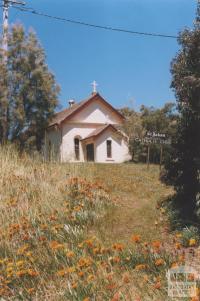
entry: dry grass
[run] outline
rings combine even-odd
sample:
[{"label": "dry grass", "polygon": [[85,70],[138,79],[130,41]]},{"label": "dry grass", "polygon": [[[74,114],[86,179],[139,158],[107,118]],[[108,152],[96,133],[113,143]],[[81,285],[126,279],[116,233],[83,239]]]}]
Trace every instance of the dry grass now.
[{"label": "dry grass", "polygon": [[163,241],[171,238],[166,234],[167,226],[167,219],[162,215],[158,214],[157,206],[157,202],[172,193],[172,189],[166,186],[159,181],[159,166],[151,165],[148,171],[145,164],[114,164],[110,165],[106,164],[91,164],[89,165],[80,165],[76,172],[78,175],[83,176],[87,175],[88,178],[99,181],[106,187],[107,187],[112,197],[116,202],[116,207],[112,211],[108,213],[103,223],[99,224],[98,230],[99,230],[103,240],[109,241],[118,240],[127,243],[130,239],[130,235],[135,232],[141,235],[146,240],[159,239]]},{"label": "dry grass", "polygon": [[166,231],[167,221],[164,210],[156,208],[157,201],[172,192],[158,181],[159,172],[157,166],[152,166],[148,172],[145,165],[124,164],[120,165],[82,164],[64,164],[52,163],[46,164],[39,160],[33,160],[26,156],[20,158],[12,148],[0,149],[0,168],[1,172],[0,187],[0,294],[4,300],[45,300],[60,301],[64,300],[75,301],[115,301],[124,300],[129,301],[167,300],[165,272],[175,261],[179,264],[183,263],[182,249],[178,238],[173,236],[174,245],[170,251],[166,247],[172,236]]}]

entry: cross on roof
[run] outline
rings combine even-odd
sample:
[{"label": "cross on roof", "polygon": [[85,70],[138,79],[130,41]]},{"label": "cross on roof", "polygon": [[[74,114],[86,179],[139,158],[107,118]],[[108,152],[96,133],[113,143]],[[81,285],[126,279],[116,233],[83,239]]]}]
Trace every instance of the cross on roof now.
[{"label": "cross on roof", "polygon": [[97,91],[97,87],[98,85],[96,81],[94,80],[92,84],[93,88],[93,93],[96,93]]}]

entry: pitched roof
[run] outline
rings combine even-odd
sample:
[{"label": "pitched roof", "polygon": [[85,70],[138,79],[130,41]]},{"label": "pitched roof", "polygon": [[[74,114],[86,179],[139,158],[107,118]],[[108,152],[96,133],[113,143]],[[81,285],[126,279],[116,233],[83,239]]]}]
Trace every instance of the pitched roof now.
[{"label": "pitched roof", "polygon": [[122,134],[114,125],[110,124],[106,124],[98,128],[91,133],[86,137],[81,140],[82,141],[86,140],[90,138],[95,138],[101,134],[107,129],[109,128],[109,127],[115,131],[120,133]]},{"label": "pitched roof", "polygon": [[98,93],[93,93],[89,98],[80,102],[76,104],[76,103],[71,107],[68,108],[62,111],[55,114],[50,122],[48,127],[50,127],[57,124],[58,125],[62,123],[65,120],[71,117],[76,113],[83,109],[83,108],[91,102],[96,99],[101,99],[106,106],[115,111],[116,114],[122,119],[124,119],[124,116],[118,111],[114,108]]}]

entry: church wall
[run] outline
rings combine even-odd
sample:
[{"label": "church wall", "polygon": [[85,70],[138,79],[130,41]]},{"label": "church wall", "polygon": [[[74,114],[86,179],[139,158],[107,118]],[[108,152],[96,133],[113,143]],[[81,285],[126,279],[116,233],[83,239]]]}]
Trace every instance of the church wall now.
[{"label": "church wall", "polygon": [[96,100],[91,103],[84,109],[76,114],[75,116],[70,119],[70,122],[80,122],[97,123],[106,124],[104,123],[114,124],[118,124],[122,123],[122,121],[120,117],[114,111],[110,109],[106,106],[100,101],[98,100]]},{"label": "church wall", "polygon": [[[75,124],[67,123],[63,125],[62,134],[63,135],[62,142],[62,149],[61,153],[62,153],[61,157],[63,162],[74,161],[75,161],[74,143],[74,139],[75,137],[79,137],[82,139],[86,137],[98,127],[94,125]],[[84,155],[82,147],[82,143],[80,141],[80,161],[83,162],[84,160]]]},{"label": "church wall", "polygon": [[[108,130],[98,137],[95,142],[96,148],[96,162],[113,163],[121,163],[125,161],[130,159],[129,151],[128,148],[127,144],[124,139],[121,135],[116,135],[112,130]],[[107,158],[107,145],[106,141],[111,139],[112,143],[112,158]]]}]

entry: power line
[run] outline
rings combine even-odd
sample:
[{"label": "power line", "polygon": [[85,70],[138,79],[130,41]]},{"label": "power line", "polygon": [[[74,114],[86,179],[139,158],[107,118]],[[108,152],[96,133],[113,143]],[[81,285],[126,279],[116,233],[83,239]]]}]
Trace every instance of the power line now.
[{"label": "power line", "polygon": [[69,19],[62,17],[55,16],[40,12],[41,11],[36,11],[35,9],[27,7],[20,7],[13,5],[12,6],[13,8],[19,10],[23,12],[26,12],[43,17],[46,17],[52,19],[66,22],[78,25],[80,25],[95,28],[112,31],[137,35],[149,36],[156,37],[166,38],[177,39],[178,37],[174,35],[168,35],[155,33],[145,32],[134,31],[126,29],[100,25],[88,23],[80,21]]}]

